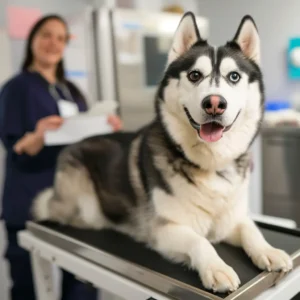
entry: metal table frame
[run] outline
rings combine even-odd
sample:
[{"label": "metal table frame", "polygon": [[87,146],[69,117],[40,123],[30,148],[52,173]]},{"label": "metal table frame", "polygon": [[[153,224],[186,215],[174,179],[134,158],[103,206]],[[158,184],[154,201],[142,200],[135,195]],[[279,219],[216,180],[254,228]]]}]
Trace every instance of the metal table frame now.
[{"label": "metal table frame", "polygon": [[[134,281],[120,275],[86,259],[48,242],[40,238],[28,230],[20,232],[18,238],[20,246],[30,251],[31,255],[36,293],[39,300],[52,300],[56,299],[53,278],[53,264],[73,274],[80,279],[87,282],[100,289],[103,289],[124,299],[133,300],[169,300],[174,299],[160,293]],[[262,293],[256,300],[288,300],[300,292],[300,267],[299,265],[289,274],[280,280],[278,284]],[[260,276],[265,285],[267,277],[270,281],[270,285],[274,280],[274,276],[269,273],[262,273]],[[300,265],[300,252],[297,252],[293,257],[297,264]],[[226,299],[247,299],[237,295],[231,294]],[[208,296],[208,299],[222,299],[216,296],[212,298]],[[246,288],[251,290],[251,281]]]}]

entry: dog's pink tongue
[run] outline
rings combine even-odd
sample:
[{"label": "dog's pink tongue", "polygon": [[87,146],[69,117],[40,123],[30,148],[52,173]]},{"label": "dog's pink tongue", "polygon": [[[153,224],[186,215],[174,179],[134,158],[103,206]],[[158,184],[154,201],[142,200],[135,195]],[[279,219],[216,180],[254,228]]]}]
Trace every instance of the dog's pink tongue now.
[{"label": "dog's pink tongue", "polygon": [[200,137],[204,140],[208,142],[215,142],[221,139],[223,134],[224,127],[216,123],[212,122],[213,123],[209,123],[201,125],[200,132]]}]

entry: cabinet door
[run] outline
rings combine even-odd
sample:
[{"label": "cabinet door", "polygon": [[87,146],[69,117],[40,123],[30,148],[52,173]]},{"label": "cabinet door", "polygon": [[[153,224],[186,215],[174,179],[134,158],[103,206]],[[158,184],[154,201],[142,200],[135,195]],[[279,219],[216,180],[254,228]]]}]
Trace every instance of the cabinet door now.
[{"label": "cabinet door", "polygon": [[263,185],[264,193],[284,196],[288,196],[292,198],[297,198],[300,194],[300,137],[288,135],[287,136],[281,135],[275,135],[271,136],[263,137]]}]

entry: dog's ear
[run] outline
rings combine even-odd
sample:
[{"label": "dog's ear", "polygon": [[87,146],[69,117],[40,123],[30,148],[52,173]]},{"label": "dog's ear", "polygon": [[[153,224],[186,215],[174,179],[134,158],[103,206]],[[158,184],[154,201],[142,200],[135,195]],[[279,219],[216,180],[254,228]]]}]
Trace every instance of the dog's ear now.
[{"label": "dog's ear", "polygon": [[174,36],[171,48],[168,55],[168,65],[188,50],[189,50],[192,45],[201,39],[196,22],[195,15],[191,12],[186,12],[183,16],[178,26]]},{"label": "dog's ear", "polygon": [[246,57],[249,58],[258,64],[260,64],[260,40],[257,28],[255,23],[251,16],[247,15],[243,17],[243,18],[234,37],[233,41],[237,43]]}]

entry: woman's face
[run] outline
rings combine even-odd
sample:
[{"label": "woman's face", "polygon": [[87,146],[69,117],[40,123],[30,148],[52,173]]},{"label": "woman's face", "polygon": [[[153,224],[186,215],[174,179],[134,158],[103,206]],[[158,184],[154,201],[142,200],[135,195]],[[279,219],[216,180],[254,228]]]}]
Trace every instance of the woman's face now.
[{"label": "woman's face", "polygon": [[54,66],[58,64],[61,59],[62,59],[67,40],[67,32],[66,27],[61,21],[54,19],[46,21],[38,31],[33,39],[32,43],[32,47],[34,62],[41,64],[46,67]]}]

